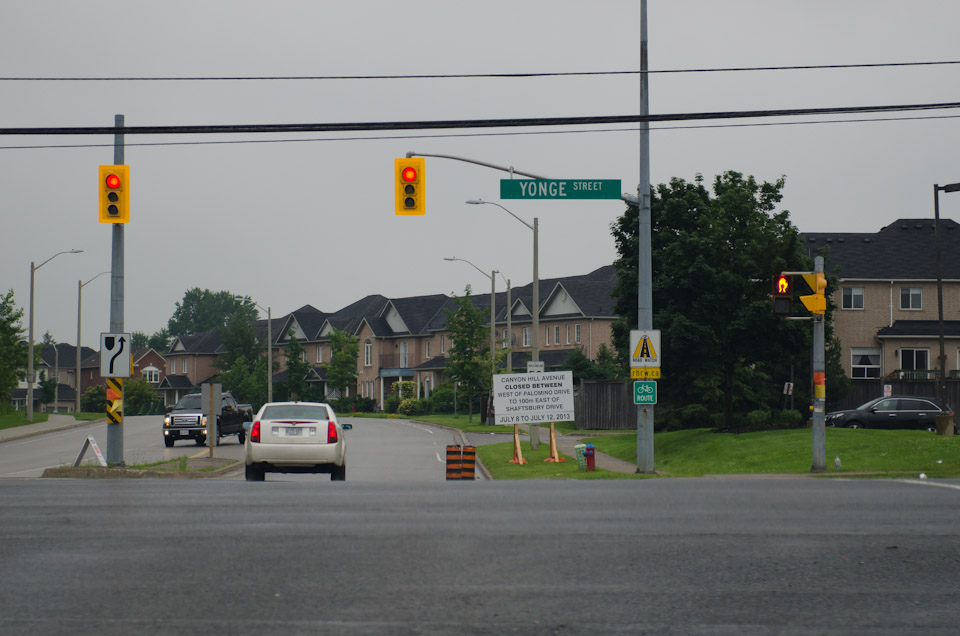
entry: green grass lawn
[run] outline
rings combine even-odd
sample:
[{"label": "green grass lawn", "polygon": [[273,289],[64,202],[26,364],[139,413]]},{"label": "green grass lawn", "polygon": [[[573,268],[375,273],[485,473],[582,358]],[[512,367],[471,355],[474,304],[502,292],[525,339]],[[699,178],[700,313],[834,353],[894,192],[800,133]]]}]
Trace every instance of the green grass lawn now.
[{"label": "green grass lawn", "polygon": [[[0,414],[0,429],[4,429],[18,427],[26,424],[26,415],[25,411],[13,411],[12,413]],[[35,411],[33,423],[46,422],[49,414]]]},{"label": "green grass lawn", "polygon": [[[654,466],[657,471],[674,476],[695,476],[709,474],[809,473],[812,461],[812,431],[808,429],[781,430],[740,434],[713,433],[708,428],[655,434],[654,443]],[[873,473],[883,475],[919,475],[922,471],[929,477],[960,477],[960,436],[944,437],[925,431],[836,429],[828,427],[826,431],[826,461],[828,474]],[[630,462],[636,462],[636,433],[631,434],[597,437],[582,441],[593,443],[599,451]],[[834,467],[834,457],[840,457],[842,469],[837,472]]]}]

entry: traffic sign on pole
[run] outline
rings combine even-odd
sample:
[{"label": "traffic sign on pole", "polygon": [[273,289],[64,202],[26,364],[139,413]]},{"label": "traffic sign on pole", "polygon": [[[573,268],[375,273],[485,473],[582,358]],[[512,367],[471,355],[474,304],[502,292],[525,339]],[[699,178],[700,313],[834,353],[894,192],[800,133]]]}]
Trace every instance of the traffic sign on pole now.
[{"label": "traffic sign on pole", "polygon": [[634,383],[634,404],[639,405],[653,405],[657,403],[657,385],[656,381],[638,381]]},{"label": "traffic sign on pole", "polygon": [[569,179],[565,180],[543,179],[501,179],[500,199],[622,199],[621,180],[599,179]]}]

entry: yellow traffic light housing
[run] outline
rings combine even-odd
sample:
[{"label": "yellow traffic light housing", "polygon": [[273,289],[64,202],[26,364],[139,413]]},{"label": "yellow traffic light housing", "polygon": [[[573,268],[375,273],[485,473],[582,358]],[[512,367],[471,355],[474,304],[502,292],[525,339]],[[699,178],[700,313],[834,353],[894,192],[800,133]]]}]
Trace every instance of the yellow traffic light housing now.
[{"label": "yellow traffic light housing", "polygon": [[826,293],[827,282],[823,272],[816,272],[812,273],[805,273],[802,275],[806,283],[814,293],[810,295],[801,296],[800,300],[811,313],[821,315],[825,314],[826,308],[825,291]]},{"label": "yellow traffic light housing", "polygon": [[129,165],[100,165],[99,170],[99,223],[129,223]]},{"label": "yellow traffic light housing", "polygon": [[781,274],[773,277],[773,288],[772,297],[773,301],[772,308],[773,314],[777,316],[789,316],[792,314],[793,294],[793,288],[792,277],[785,274]]},{"label": "yellow traffic light housing", "polygon": [[425,215],[425,190],[424,186],[425,180],[425,160],[421,158],[395,158],[395,215]]}]

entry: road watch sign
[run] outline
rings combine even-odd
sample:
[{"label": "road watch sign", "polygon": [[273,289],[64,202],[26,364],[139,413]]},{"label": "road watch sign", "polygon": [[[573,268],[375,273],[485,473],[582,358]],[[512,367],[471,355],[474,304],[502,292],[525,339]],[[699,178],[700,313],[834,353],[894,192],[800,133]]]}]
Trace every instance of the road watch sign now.
[{"label": "road watch sign", "polygon": [[661,341],[661,334],[660,330],[631,330],[630,335],[630,368],[637,368],[652,367],[659,368],[661,365],[660,349]]}]

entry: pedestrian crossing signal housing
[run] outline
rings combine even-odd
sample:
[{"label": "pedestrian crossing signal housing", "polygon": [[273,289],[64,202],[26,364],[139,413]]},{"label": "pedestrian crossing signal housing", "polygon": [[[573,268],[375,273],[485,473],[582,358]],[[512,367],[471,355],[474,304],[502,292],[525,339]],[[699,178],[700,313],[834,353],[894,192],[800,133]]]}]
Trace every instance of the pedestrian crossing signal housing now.
[{"label": "pedestrian crossing signal housing", "polygon": [[425,179],[425,160],[421,158],[395,158],[395,215],[425,215],[425,191],[424,187]]},{"label": "pedestrian crossing signal housing", "polygon": [[827,284],[826,278],[823,272],[815,272],[802,275],[807,284],[814,293],[810,295],[801,296],[800,300],[809,311],[814,314],[821,315],[825,314],[826,308],[826,304],[825,295]]},{"label": "pedestrian crossing signal housing", "polygon": [[99,223],[129,223],[129,165],[100,165],[99,170]]},{"label": "pedestrian crossing signal housing", "polygon": [[790,316],[792,313],[793,297],[793,288],[792,277],[784,274],[773,277],[772,303],[772,311],[775,316]]}]

